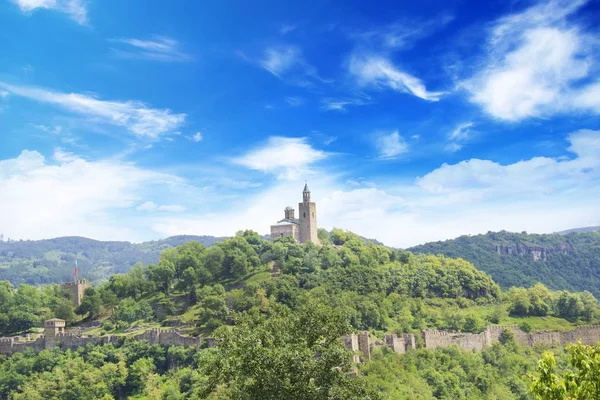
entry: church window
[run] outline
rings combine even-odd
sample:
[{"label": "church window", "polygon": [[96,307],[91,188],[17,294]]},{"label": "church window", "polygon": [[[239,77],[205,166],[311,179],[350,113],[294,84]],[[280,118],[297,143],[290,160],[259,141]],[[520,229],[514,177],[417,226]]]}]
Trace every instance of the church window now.
[{"label": "church window", "polygon": [[306,214],[307,213],[303,212],[303,218],[306,218]]},{"label": "church window", "polygon": [[315,218],[315,215],[313,211],[312,216],[312,218]]}]

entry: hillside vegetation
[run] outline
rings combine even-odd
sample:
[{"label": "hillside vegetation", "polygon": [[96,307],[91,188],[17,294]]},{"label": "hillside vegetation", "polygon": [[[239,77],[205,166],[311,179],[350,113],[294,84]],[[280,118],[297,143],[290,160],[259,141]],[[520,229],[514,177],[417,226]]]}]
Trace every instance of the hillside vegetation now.
[{"label": "hillside vegetation", "polygon": [[[556,234],[538,234],[503,232],[489,232],[484,235],[464,236],[451,240],[429,243],[411,248],[411,252],[422,254],[439,254],[454,258],[461,258],[469,261],[478,269],[491,275],[495,281],[505,288],[513,286],[531,286],[539,282],[553,289],[563,289],[575,291],[588,290],[596,296],[600,296],[600,232],[569,233],[564,235]],[[536,252],[540,253],[540,259],[533,259]]]},{"label": "hillside vegetation", "polygon": [[[589,293],[554,292],[541,285],[504,291],[486,274],[464,260],[394,250],[367,242],[350,233],[335,229],[331,234],[320,231],[323,247],[308,243],[300,245],[286,237],[269,243],[250,230],[207,248],[196,241],[163,251],[156,264],[134,266],[128,273],[113,275],[105,284],[88,289],[80,307],[74,309],[66,294],[56,284],[39,288],[23,284],[15,288],[8,282],[0,284],[0,334],[35,331],[45,318],[59,317],[76,326],[82,320],[100,319],[101,326],[87,333],[112,334],[122,338],[108,345],[91,345],[75,352],[55,350],[0,357],[0,397],[15,399],[71,398],[208,399],[530,399],[528,373],[534,373],[543,348],[523,349],[507,335],[501,343],[480,353],[464,352],[454,348],[430,350],[422,349],[401,356],[383,349],[374,352],[373,361],[360,368],[362,376],[355,380],[345,374],[353,369],[350,356],[338,337],[360,329],[382,338],[384,332],[416,332],[430,327],[479,333],[488,324],[518,323],[523,329],[571,329],[574,324],[598,323],[600,312],[598,301]],[[219,346],[200,350],[155,346],[129,340],[133,331],[159,325],[178,325],[181,331],[215,337]],[[565,371],[567,354],[557,349],[556,356],[561,363],[558,372]]]},{"label": "hillside vegetation", "polygon": [[197,241],[206,246],[210,246],[222,238],[207,236],[194,236],[184,235],[170,237],[165,239],[135,244],[128,242],[112,242],[100,241],[79,237],[64,237],[52,239],[33,241],[0,241],[0,280],[8,280],[16,284],[24,283],[37,285],[42,284],[61,283],[72,279],[76,260],[77,260],[81,276],[85,276],[89,281],[99,281],[108,279],[112,274],[128,272],[132,266],[138,262],[145,264],[156,263],[162,250],[174,247],[190,241]]}]

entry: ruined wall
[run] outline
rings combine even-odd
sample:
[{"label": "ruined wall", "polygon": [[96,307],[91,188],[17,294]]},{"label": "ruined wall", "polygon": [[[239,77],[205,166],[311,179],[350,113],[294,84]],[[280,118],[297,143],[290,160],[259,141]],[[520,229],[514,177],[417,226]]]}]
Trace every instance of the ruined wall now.
[{"label": "ruined wall", "polygon": [[155,328],[135,336],[135,340],[145,340],[152,344],[169,345],[176,345],[188,347],[194,347],[199,348],[201,341],[201,337],[190,337],[181,335],[175,330],[167,330],[161,331],[160,328]]},{"label": "ruined wall", "polygon": [[56,341],[59,346],[63,349],[71,349],[73,350],[79,347],[85,347],[89,343],[100,343],[101,341],[100,337],[90,335],[80,336],[68,333],[60,333],[56,335]]},{"label": "ruined wall", "polygon": [[35,351],[40,351],[44,349],[45,345],[45,341],[43,336],[39,336],[36,340],[29,340],[28,338],[18,337],[0,338],[0,354],[8,354],[8,355],[23,351],[27,348],[30,348]]},{"label": "ruined wall", "polygon": [[363,332],[358,335],[358,348],[362,355],[361,362],[365,362],[370,360],[370,352],[369,337],[369,333],[367,332]]}]

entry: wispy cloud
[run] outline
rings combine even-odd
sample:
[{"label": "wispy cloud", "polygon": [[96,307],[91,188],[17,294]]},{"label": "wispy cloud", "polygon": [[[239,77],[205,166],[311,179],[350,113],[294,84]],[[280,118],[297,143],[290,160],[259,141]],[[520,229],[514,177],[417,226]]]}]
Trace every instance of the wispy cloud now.
[{"label": "wispy cloud", "polygon": [[203,140],[203,136],[201,132],[196,132],[196,133],[191,136],[190,135],[190,140],[197,143],[202,141]]},{"label": "wispy cloud", "polygon": [[356,106],[365,105],[370,103],[368,96],[367,98],[351,98],[337,99],[329,98],[323,99],[322,104],[323,102],[322,109],[328,111],[347,111],[347,106]]},{"label": "wispy cloud", "polygon": [[560,113],[587,111],[600,114],[600,77],[592,66],[600,61],[598,41],[581,26],[567,19],[588,1],[544,0],[523,11],[499,19],[489,31],[487,60],[475,75],[464,81],[463,85],[470,93],[470,100],[479,105],[489,114],[499,119],[510,121],[517,121],[531,117],[545,117]]},{"label": "wispy cloud", "polygon": [[450,134],[449,137],[450,140],[465,140],[469,138],[470,130],[470,128],[474,125],[473,122],[468,122],[466,123],[459,124]]},{"label": "wispy cloud", "polygon": [[379,158],[384,160],[395,159],[404,153],[408,152],[408,145],[402,136],[400,136],[398,130],[390,133],[379,133],[375,135],[375,145],[379,153]]},{"label": "wispy cloud", "polygon": [[363,86],[371,86],[387,88],[404,93],[407,93],[428,101],[438,101],[444,92],[429,92],[421,80],[399,69],[393,65],[391,61],[382,56],[354,54],[350,59],[349,68],[349,72],[356,78],[358,83]]},{"label": "wispy cloud", "polygon": [[444,146],[444,150],[453,153],[459,151],[464,147],[462,145],[455,142],[450,142],[452,143],[449,143]]},{"label": "wispy cloud", "polygon": [[139,137],[156,139],[179,128],[185,122],[186,114],[174,114],[168,109],[159,109],[151,108],[140,101],[107,101],[81,94],[56,92],[51,90],[34,87],[11,85],[0,81],[0,87],[14,95],[24,97],[42,103],[51,104],[73,113],[88,117],[97,122],[122,127]]},{"label": "wispy cloud", "polygon": [[285,100],[290,106],[295,107],[305,104],[303,103],[305,102],[303,98],[295,96],[290,96],[292,97],[286,97]]},{"label": "wispy cloud", "polygon": [[156,211],[177,212],[181,212],[185,211],[185,207],[180,205],[159,205],[151,201],[147,201],[136,207],[136,210],[141,211],[155,212]]},{"label": "wispy cloud", "polygon": [[41,131],[55,135],[59,135],[62,131],[63,130],[62,126],[59,125],[51,126],[40,124],[31,124],[33,127]]},{"label": "wispy cloud", "polygon": [[115,42],[126,45],[125,50],[119,49],[113,49],[116,55],[126,58],[140,58],[158,61],[170,62],[187,61],[193,60],[192,56],[183,52],[179,48],[179,42],[171,38],[159,35],[155,35],[151,40],[145,40],[133,38],[124,38],[114,39]]},{"label": "wispy cloud", "polygon": [[298,138],[278,137],[269,137],[267,143],[252,150],[247,153],[232,160],[236,164],[252,169],[274,174],[281,178],[288,177],[296,177],[302,174],[310,172],[311,165],[328,157],[329,153],[314,148],[308,143],[306,138]]},{"label": "wispy cloud", "polygon": [[69,15],[69,17],[78,23],[84,25],[88,23],[86,0],[11,0],[18,5],[23,12],[29,13],[37,9],[51,9]]},{"label": "wispy cloud", "polygon": [[295,30],[296,30],[297,26],[293,24],[282,24],[279,29],[280,34],[283,36]]},{"label": "wispy cloud", "polygon": [[255,64],[288,83],[303,87],[311,87],[320,84],[324,84],[332,83],[334,80],[322,78],[317,71],[317,69],[305,60],[299,47],[291,45],[281,45],[266,48],[261,56],[255,59],[243,53],[238,53],[242,58],[250,63]]},{"label": "wispy cloud", "polygon": [[265,49],[263,56],[258,62],[262,67],[277,77],[281,77],[282,75],[303,62],[302,59],[300,50],[296,47],[292,46],[283,46],[279,47],[274,47]]},{"label": "wispy cloud", "polygon": [[353,33],[350,36],[365,45],[377,49],[386,49],[395,50],[409,48],[413,46],[418,40],[431,35],[447,26],[455,18],[449,14],[442,14],[435,18],[431,18],[426,20],[418,19],[410,19],[406,18],[398,20],[391,24],[365,31]]}]

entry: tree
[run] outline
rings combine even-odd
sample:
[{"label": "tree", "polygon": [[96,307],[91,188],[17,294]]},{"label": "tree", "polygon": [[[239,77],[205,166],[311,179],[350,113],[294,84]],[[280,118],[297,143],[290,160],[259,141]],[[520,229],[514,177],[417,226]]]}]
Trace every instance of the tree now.
[{"label": "tree", "polygon": [[102,302],[99,291],[92,287],[86,289],[80,305],[76,310],[76,314],[81,315],[88,314],[89,318],[94,318],[101,314],[100,313],[102,308]]},{"label": "tree", "polygon": [[287,399],[291,400],[334,399],[376,399],[380,397],[362,378],[351,378],[346,375],[351,366],[351,356],[340,341],[340,336],[349,333],[349,325],[340,312],[322,305],[312,304],[295,313],[284,307],[273,308],[270,318],[255,312],[242,313],[231,330],[221,330],[218,334],[219,346],[203,354],[198,364],[207,379],[200,395],[206,396],[222,385],[227,385],[232,399]]},{"label": "tree", "polygon": [[148,275],[150,280],[155,283],[156,287],[164,293],[168,295],[171,283],[175,275],[175,270],[173,264],[166,262],[158,265],[150,265],[148,271]]},{"label": "tree", "polygon": [[572,399],[577,400],[600,399],[600,345],[594,346],[583,345],[580,342],[566,346],[569,354],[569,363],[575,370],[566,372],[562,376],[558,376],[555,372],[556,366],[556,361],[552,352],[544,352],[537,368],[537,375],[533,377],[533,382],[531,386],[531,391],[537,399],[544,400],[555,400]]}]

